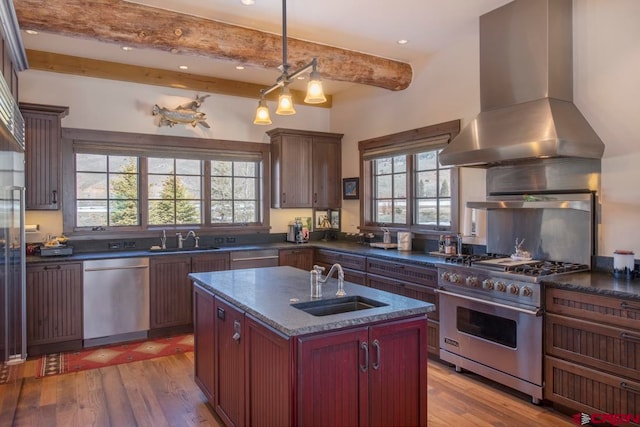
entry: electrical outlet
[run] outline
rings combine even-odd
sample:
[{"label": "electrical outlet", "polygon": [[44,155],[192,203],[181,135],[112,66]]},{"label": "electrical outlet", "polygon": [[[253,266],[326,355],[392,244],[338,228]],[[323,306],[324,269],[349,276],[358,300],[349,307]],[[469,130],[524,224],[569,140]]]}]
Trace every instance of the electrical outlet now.
[{"label": "electrical outlet", "polygon": [[121,246],[120,242],[108,242],[108,248],[111,249],[120,249],[121,247]]},{"label": "electrical outlet", "polygon": [[124,241],[123,243],[123,247],[126,249],[132,249],[136,247],[136,242],[134,241]]},{"label": "electrical outlet", "polygon": [[214,243],[216,244],[220,244],[224,243],[224,238],[220,237],[215,237],[214,239]]},{"label": "electrical outlet", "polygon": [[234,237],[226,237],[226,243],[234,243],[236,242],[236,238]]}]

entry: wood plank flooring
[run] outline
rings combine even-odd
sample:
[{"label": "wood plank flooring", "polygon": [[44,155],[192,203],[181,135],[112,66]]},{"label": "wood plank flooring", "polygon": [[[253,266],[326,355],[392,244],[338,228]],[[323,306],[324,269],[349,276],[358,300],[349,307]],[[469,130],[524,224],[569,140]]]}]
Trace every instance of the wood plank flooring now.
[{"label": "wood plank flooring", "polygon": [[[0,385],[0,427],[21,426],[53,427],[88,426],[111,426],[115,427],[144,426],[156,427],[167,426],[222,426],[221,422],[208,405],[205,398],[193,381],[193,352],[177,355],[86,371],[38,379],[34,379],[35,359],[22,364],[8,384]],[[570,418],[547,407],[532,405],[528,397],[499,386],[489,386],[487,381],[469,373],[459,374],[446,364],[429,360],[428,423],[430,427],[490,426],[501,427],[575,426]]]}]

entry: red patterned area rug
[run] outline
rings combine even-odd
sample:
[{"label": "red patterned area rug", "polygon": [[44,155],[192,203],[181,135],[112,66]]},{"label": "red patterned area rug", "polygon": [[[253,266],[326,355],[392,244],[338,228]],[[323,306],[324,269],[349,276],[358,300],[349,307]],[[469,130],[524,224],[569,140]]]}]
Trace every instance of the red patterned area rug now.
[{"label": "red patterned area rug", "polygon": [[36,378],[86,370],[143,360],[180,353],[193,351],[194,345],[193,334],[125,343],[93,348],[75,352],[59,353],[45,355],[39,360],[35,374]]}]

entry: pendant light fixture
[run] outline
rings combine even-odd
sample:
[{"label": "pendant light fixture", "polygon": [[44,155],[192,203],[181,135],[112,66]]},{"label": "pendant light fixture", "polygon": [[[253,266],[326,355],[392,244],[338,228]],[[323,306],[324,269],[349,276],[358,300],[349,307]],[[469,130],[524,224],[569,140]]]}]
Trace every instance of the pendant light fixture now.
[{"label": "pendant light fixture", "polygon": [[292,98],[288,85],[302,74],[311,70],[308,83],[306,96],[304,102],[312,104],[327,102],[323,89],[320,74],[317,69],[317,58],[313,58],[310,62],[300,69],[290,74],[289,73],[289,65],[287,61],[287,36],[286,13],[286,0],[282,0],[282,20],[283,60],[282,64],[279,68],[282,73],[274,85],[260,91],[260,98],[254,121],[254,124],[267,125],[272,123],[266,101],[266,95],[280,88],[280,94],[276,114],[283,115],[291,115],[295,114]]}]

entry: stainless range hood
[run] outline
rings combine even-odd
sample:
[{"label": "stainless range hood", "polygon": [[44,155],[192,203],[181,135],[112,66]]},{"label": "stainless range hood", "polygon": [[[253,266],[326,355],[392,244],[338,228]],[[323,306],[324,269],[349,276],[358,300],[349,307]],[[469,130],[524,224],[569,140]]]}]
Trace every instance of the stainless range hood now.
[{"label": "stainless range hood", "polygon": [[480,67],[481,113],[440,153],[440,162],[445,165],[491,165],[538,158],[569,157],[600,159],[604,151],[604,144],[573,103],[572,12],[572,0],[516,0],[480,17]]}]

